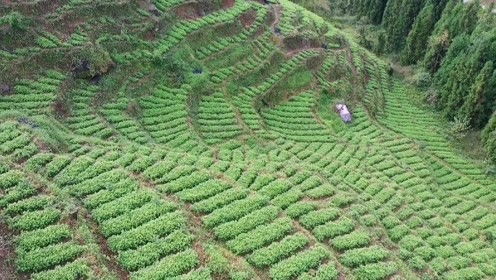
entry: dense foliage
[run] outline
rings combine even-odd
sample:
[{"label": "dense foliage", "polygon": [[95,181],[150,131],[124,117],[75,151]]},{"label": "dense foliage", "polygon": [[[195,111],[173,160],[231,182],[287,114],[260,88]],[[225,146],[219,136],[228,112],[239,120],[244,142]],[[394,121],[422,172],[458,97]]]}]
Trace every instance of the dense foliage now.
[{"label": "dense foliage", "polygon": [[[463,123],[475,129],[482,129],[486,126],[491,126],[488,122],[496,107],[496,70],[494,66],[496,62],[496,14],[491,6],[480,1],[465,1],[449,0],[435,1],[431,0],[417,1],[389,0],[380,1],[372,0],[353,1],[338,0],[329,2],[340,7],[345,11],[360,17],[365,17],[369,22],[381,26],[383,31],[377,34],[379,40],[376,44],[375,49],[383,52],[385,46],[385,51],[399,54],[401,62],[405,64],[418,64],[428,73],[432,76],[433,85],[437,90],[428,96],[430,102],[434,103],[447,119]],[[486,140],[485,144],[492,158],[494,158],[494,150]],[[426,73],[421,79],[425,80]]]}]

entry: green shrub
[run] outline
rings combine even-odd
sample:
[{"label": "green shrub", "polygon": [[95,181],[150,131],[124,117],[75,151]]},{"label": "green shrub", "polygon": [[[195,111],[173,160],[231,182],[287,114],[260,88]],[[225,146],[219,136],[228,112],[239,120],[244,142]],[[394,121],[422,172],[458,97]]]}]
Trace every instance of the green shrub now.
[{"label": "green shrub", "polygon": [[304,214],[306,214],[316,209],[317,207],[316,203],[302,201],[289,206],[286,210],[286,214],[292,218],[295,219]]},{"label": "green shrub", "polygon": [[185,218],[181,212],[176,211],[162,216],[157,219],[153,220],[133,229],[108,238],[108,245],[114,250],[119,250],[119,251],[136,248],[149,242],[156,239],[159,236],[163,236],[184,227],[185,223]]},{"label": "green shrub", "polygon": [[174,209],[174,207],[169,207],[164,203],[160,201],[153,201],[144,205],[140,208],[135,209],[115,218],[110,219],[105,221],[101,224],[101,229],[103,234],[108,237],[114,235],[118,234],[122,232],[130,230],[142,224],[152,220],[169,211]]},{"label": "green shrub", "polygon": [[479,269],[475,267],[467,267],[469,268],[464,268],[456,271],[450,272],[446,274],[446,279],[451,280],[459,279],[474,280],[483,279],[485,278],[485,274]]},{"label": "green shrub", "polygon": [[297,276],[309,270],[309,269],[317,267],[324,260],[329,257],[330,253],[322,247],[315,247],[308,250],[299,253],[293,256],[278,263],[271,268],[269,272],[271,278],[275,280],[287,280],[292,279]]},{"label": "green shrub", "polygon": [[373,247],[362,248],[350,250],[346,252],[341,256],[340,261],[343,264],[349,267],[356,267],[367,264],[374,263],[381,261],[385,259],[390,255],[389,251],[383,248],[376,246],[371,246]]},{"label": "green shrub", "polygon": [[148,266],[159,260],[161,257],[184,250],[191,245],[193,238],[192,236],[182,231],[176,231],[163,238],[155,240],[140,247],[134,250],[127,250],[119,253],[118,259],[120,264],[125,268],[131,271],[135,271]]},{"label": "green shrub", "polygon": [[199,260],[196,252],[192,249],[188,249],[184,251],[164,258],[158,262],[153,265],[143,269],[137,271],[132,273],[131,276],[134,279],[144,280],[147,279],[165,279],[179,275],[187,272],[194,268],[199,264]]},{"label": "green shrub", "polygon": [[28,252],[20,254],[17,260],[17,266],[20,271],[25,272],[37,272],[51,268],[57,265],[63,264],[74,259],[83,253],[84,247],[70,243],[62,243],[32,250]]},{"label": "green shrub", "polygon": [[371,239],[370,235],[368,233],[362,232],[356,231],[358,232],[354,232],[344,235],[333,238],[331,243],[337,250],[342,251],[348,250],[368,245],[370,243]]},{"label": "green shrub", "polygon": [[231,240],[226,243],[229,248],[236,254],[244,254],[257,249],[283,237],[284,236],[293,229],[292,221],[288,218],[281,218],[270,224],[260,226],[249,232],[244,233],[239,235],[234,239]]},{"label": "green shrub", "polygon": [[360,267],[354,270],[353,273],[358,279],[369,280],[377,280],[384,279],[390,276],[395,273],[396,273],[397,269],[396,265],[393,263],[375,263],[373,264],[368,264]]},{"label": "green shrub", "polygon": [[299,249],[301,249],[309,243],[309,239],[300,233],[296,233],[296,234],[286,237],[280,241],[272,244],[266,247],[259,249],[254,252],[247,258],[249,262],[255,266],[260,267],[268,266],[272,265],[285,258],[289,256]]},{"label": "green shrub", "polygon": [[89,266],[85,262],[81,260],[76,260],[76,261],[62,266],[58,266],[51,270],[40,272],[32,275],[32,280],[44,280],[65,279],[82,279],[89,276],[91,270]]},{"label": "green shrub", "polygon": [[312,231],[315,236],[319,241],[323,241],[323,240],[352,232],[355,227],[355,222],[348,218],[343,218],[333,222],[329,222],[323,225],[315,227]]},{"label": "green shrub", "polygon": [[213,229],[218,238],[224,240],[231,239],[256,227],[267,223],[272,221],[276,218],[279,213],[279,208],[272,206],[267,206],[251,213],[243,217],[238,220],[225,223]]},{"label": "green shrub", "polygon": [[13,170],[9,171],[5,170],[4,174],[0,174],[0,189],[5,190],[14,186],[23,180],[24,176],[25,175],[21,172],[17,170]]},{"label": "green shrub", "polygon": [[340,210],[335,208],[326,208],[319,210],[310,212],[302,216],[300,216],[299,220],[302,225],[306,228],[312,229],[313,228],[319,225],[321,225],[331,220],[334,220],[338,218],[340,214]]},{"label": "green shrub", "polygon": [[240,218],[252,211],[256,210],[260,208],[267,203],[267,198],[258,196],[250,197],[240,200],[234,202],[222,208],[216,210],[211,213],[203,218],[204,224],[208,227],[213,227],[226,222]]},{"label": "green shrub", "polygon": [[240,189],[232,188],[234,189],[229,189],[223,192],[211,197],[193,204],[192,209],[198,212],[205,213],[209,213],[228,204],[234,202],[232,201],[240,200],[247,197],[249,192],[248,190]]},{"label": "green shrub", "polygon": [[207,198],[219,193],[231,187],[230,185],[213,180],[209,180],[204,182],[203,182],[194,187],[190,189],[186,189],[179,192],[177,194],[182,200],[190,203],[200,201]]},{"label": "green shrub", "polygon": [[22,251],[27,251],[48,246],[55,243],[60,242],[71,237],[71,231],[67,225],[60,225],[52,225],[45,228],[32,231],[28,232],[23,232],[17,239],[17,250]]},{"label": "green shrub", "polygon": [[21,214],[27,211],[31,211],[38,210],[42,209],[48,206],[52,201],[52,199],[48,197],[42,196],[37,196],[35,197],[31,197],[8,205],[6,209],[5,208],[5,213],[11,216],[13,216]]},{"label": "green shrub", "polygon": [[153,196],[150,192],[140,191],[135,192],[131,192],[119,198],[108,203],[102,205],[92,211],[92,217],[99,222],[113,218],[126,213],[132,210],[142,206],[151,200]]},{"label": "green shrub", "polygon": [[13,223],[13,227],[19,230],[28,231],[42,228],[54,223],[59,220],[61,214],[60,210],[49,208],[48,209],[29,212],[20,217],[15,219]]}]

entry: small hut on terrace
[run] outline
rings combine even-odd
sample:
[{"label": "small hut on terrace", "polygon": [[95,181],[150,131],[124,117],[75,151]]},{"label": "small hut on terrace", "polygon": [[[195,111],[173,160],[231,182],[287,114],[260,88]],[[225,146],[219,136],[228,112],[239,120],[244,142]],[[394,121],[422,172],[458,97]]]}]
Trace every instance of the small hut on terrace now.
[{"label": "small hut on terrace", "polygon": [[346,123],[350,123],[352,120],[352,116],[347,107],[345,104],[338,104],[337,103],[336,108],[339,113],[342,120]]}]

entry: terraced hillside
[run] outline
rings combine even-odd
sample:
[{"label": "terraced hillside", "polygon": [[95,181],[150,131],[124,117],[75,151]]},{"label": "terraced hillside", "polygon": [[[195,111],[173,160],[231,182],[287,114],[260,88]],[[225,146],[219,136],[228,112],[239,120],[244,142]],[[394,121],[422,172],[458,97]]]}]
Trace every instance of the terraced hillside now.
[{"label": "terraced hillside", "polygon": [[[414,100],[415,90],[389,75],[387,65],[321,18],[287,0],[257,1],[202,1],[160,0],[144,1],[41,0],[35,1],[1,1],[0,12],[0,73],[0,260],[0,279],[340,279],[496,279],[496,179],[485,174],[485,167],[467,158],[449,142],[445,123]],[[344,125],[332,108],[338,102],[350,104],[355,121]]]}]

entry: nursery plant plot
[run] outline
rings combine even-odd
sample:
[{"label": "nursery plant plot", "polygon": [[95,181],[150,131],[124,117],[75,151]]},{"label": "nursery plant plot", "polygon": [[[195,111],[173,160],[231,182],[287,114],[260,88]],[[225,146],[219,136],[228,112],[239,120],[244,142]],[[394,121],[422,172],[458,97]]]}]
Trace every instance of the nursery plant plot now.
[{"label": "nursery plant plot", "polygon": [[149,140],[150,136],[146,134],[140,126],[140,124],[129,114],[132,114],[132,108],[131,100],[123,97],[117,100],[105,105],[102,110],[102,113],[107,121],[121,134],[131,141],[136,142],[141,144],[145,144]]},{"label": "nursery plant plot", "polygon": [[72,93],[73,99],[73,105],[71,115],[66,121],[69,128],[79,134],[87,136],[92,136],[105,139],[111,136],[114,132],[104,121],[101,117],[97,115],[95,111],[92,109],[91,104],[98,93],[99,89],[98,87],[90,86],[90,87],[77,89]]},{"label": "nursery plant plot", "polygon": [[63,74],[56,71],[48,71],[37,80],[22,80],[15,84],[13,91],[17,94],[3,97],[0,101],[0,111],[5,112],[12,111],[13,114],[18,113],[25,112],[25,114],[33,116],[46,113],[50,114],[51,106],[55,100],[60,87],[66,77]]},{"label": "nursery plant plot", "polygon": [[139,101],[143,111],[141,120],[145,130],[147,130],[153,139],[160,143],[169,145],[173,147],[183,147],[187,150],[199,145],[198,141],[189,125],[189,118],[187,104],[188,95],[191,88],[187,85],[180,89],[172,89],[164,87],[157,88],[152,95],[143,98]]},{"label": "nursery plant plot", "polygon": [[270,109],[263,113],[262,115],[269,128],[285,138],[297,141],[316,142],[327,142],[331,138],[329,137],[330,131],[321,125],[318,124],[316,119],[311,114],[315,102],[314,98],[315,94],[314,91],[300,94],[294,98],[290,99],[286,104],[280,105],[273,109]]},{"label": "nursery plant plot", "polygon": [[241,129],[236,120],[236,117],[230,106],[226,101],[222,93],[217,92],[201,98],[198,111],[198,122],[202,136],[207,143],[208,144],[216,144],[230,139],[235,138],[241,134]]}]

